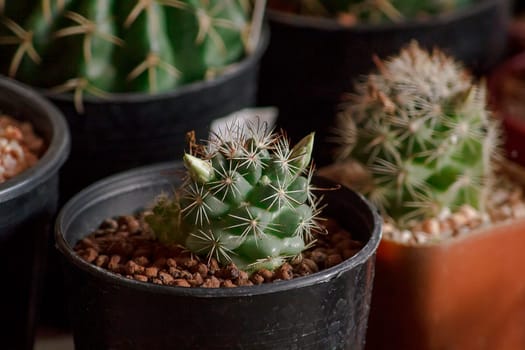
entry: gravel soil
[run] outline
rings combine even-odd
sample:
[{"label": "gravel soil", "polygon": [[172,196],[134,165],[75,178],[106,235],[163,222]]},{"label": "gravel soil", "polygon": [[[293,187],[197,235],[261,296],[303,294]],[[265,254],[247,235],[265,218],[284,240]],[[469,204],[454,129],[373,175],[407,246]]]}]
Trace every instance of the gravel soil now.
[{"label": "gravel soil", "polygon": [[[498,164],[498,170],[494,182],[487,193],[484,211],[477,210],[470,206],[464,205],[453,212],[446,208],[434,217],[419,221],[410,222],[404,229],[397,227],[393,220],[384,216],[383,233],[383,238],[405,244],[416,245],[435,244],[457,236],[466,235],[494,224],[506,222],[525,218],[525,169],[510,162],[503,162]],[[361,166],[355,162],[341,162],[319,169],[318,174],[360,192],[368,185],[369,177]]]},{"label": "gravel soil", "polygon": [[0,114],[0,183],[1,183],[15,176],[35,164],[43,152],[44,148],[44,141],[36,135],[31,124],[26,122],[21,122],[16,120],[9,116]]},{"label": "gravel soil", "polygon": [[261,284],[281,280],[288,280],[311,274],[338,264],[356,254],[363,246],[362,242],[352,239],[351,234],[341,228],[332,220],[327,220],[324,224],[327,234],[317,234],[315,245],[274,271],[263,269],[249,274],[239,269],[232,263],[223,267],[213,258],[209,260],[198,257],[178,245],[166,245],[154,239],[150,229],[143,219],[143,214],[135,216],[123,216],[106,220],[92,233],[77,243],[74,249],[78,255],[87,262],[127,278],[143,282],[183,287],[228,288]]}]

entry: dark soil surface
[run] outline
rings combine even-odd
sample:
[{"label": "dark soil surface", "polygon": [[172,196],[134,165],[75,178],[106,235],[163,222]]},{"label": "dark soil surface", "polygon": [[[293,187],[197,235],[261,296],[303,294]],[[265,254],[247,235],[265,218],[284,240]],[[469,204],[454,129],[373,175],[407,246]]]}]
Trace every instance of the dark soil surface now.
[{"label": "dark soil surface", "polygon": [[339,227],[334,221],[328,220],[324,225],[328,234],[318,234],[315,246],[303,252],[302,256],[297,257],[274,271],[264,269],[256,271],[249,275],[232,264],[221,267],[215,259],[203,259],[189,252],[179,245],[165,245],[155,240],[146,224],[140,217],[130,216],[123,216],[105,220],[97,230],[77,243],[75,250],[79,256],[88,262],[117,274],[142,282],[185,287],[201,287],[205,288],[232,287],[254,285],[280,280],[287,280],[311,274],[338,264],[356,254],[363,246],[362,242],[353,240],[350,234]]}]

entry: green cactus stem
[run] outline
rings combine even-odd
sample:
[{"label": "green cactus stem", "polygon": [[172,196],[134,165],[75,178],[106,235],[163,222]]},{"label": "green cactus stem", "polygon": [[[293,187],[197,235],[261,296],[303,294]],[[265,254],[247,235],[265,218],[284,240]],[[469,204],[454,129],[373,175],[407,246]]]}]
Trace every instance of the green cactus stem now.
[{"label": "green cactus stem", "polygon": [[472,78],[456,61],[437,50],[429,54],[413,42],[396,56],[385,62],[376,59],[378,70],[356,85],[356,93],[349,104],[338,117],[334,140],[338,143],[337,155],[340,160],[353,159],[359,161],[371,176],[372,182],[364,191],[374,203],[382,209],[385,215],[392,217],[400,226],[406,225],[410,220],[436,217],[445,207],[453,211],[466,204],[483,211],[493,175],[493,160],[499,149],[499,128],[486,109],[485,86],[472,83]]},{"label": "green cactus stem", "polygon": [[157,202],[147,220],[157,238],[163,241],[181,244],[196,254],[215,258],[222,263],[234,262],[244,270],[255,270],[263,267],[273,270],[290,258],[298,255],[313,241],[312,233],[319,229],[317,218],[320,212],[318,199],[312,192],[311,180],[313,169],[311,165],[311,155],[314,139],[314,133],[307,136],[291,149],[283,134],[273,133],[264,126],[249,125],[245,129],[235,124],[208,142],[207,147],[197,147],[193,154],[187,153],[184,157],[184,164],[187,170],[187,178],[171,200],[163,195]]},{"label": "green cactus stem", "polygon": [[46,88],[55,88],[58,92],[71,91],[76,97],[77,107],[81,107],[81,98],[84,93],[103,97],[112,92],[147,92],[151,93],[167,91],[184,84],[216,75],[230,65],[241,59],[248,50],[246,46],[250,30],[251,11],[246,0],[131,0],[127,1],[107,0],[40,0],[35,3],[28,1],[17,1],[1,2],[2,19],[0,25],[0,54],[6,58],[0,65],[2,73],[31,85]]}]

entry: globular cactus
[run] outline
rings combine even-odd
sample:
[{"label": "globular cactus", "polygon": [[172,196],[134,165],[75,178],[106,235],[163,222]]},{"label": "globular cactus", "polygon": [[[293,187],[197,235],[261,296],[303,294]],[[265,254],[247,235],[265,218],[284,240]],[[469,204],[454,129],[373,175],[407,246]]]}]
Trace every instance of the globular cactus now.
[{"label": "globular cactus", "polygon": [[250,26],[250,11],[247,0],[74,0],[0,1],[0,9],[2,16],[0,35],[0,54],[3,58],[2,73],[32,85],[75,93],[78,109],[83,93],[105,97],[107,92],[160,92],[173,89],[182,84],[216,75],[227,66],[239,60],[246,53]]},{"label": "globular cactus", "polygon": [[472,78],[458,63],[438,50],[428,53],[414,42],[400,51],[400,55],[385,62],[376,59],[377,73],[368,75],[365,80],[356,85],[356,93],[338,117],[334,139],[338,144],[337,155],[339,159],[353,159],[359,161],[366,169],[371,179],[362,191],[389,216],[393,218],[401,227],[413,220],[434,217],[446,208],[453,211],[466,204],[483,211],[493,175],[493,165],[499,149],[499,128],[486,109],[485,86],[473,84]]},{"label": "globular cactus", "polygon": [[[397,22],[402,20],[415,18],[419,16],[425,16],[438,14],[457,9],[470,4],[473,0],[377,0],[373,1],[367,0],[293,0],[289,1],[277,0],[270,0],[270,6],[283,8],[307,15],[321,16],[325,17],[350,16],[356,21],[372,22],[389,21]],[[350,19],[346,17],[346,22]]]},{"label": "globular cactus", "polygon": [[187,170],[187,178],[171,199],[164,196],[159,198],[147,221],[159,240],[181,244],[194,253],[216,259],[221,263],[235,262],[238,267],[247,270],[256,270],[260,268],[273,269],[283,264],[287,259],[299,255],[312,241],[312,233],[319,228],[316,219],[320,211],[316,197],[312,192],[311,180],[313,168],[310,164],[314,135],[309,134],[291,149],[285,135],[273,133],[263,126],[250,125],[244,129],[235,123],[224,132],[209,141],[206,148],[201,145],[189,148],[193,151],[184,155],[184,163]]}]

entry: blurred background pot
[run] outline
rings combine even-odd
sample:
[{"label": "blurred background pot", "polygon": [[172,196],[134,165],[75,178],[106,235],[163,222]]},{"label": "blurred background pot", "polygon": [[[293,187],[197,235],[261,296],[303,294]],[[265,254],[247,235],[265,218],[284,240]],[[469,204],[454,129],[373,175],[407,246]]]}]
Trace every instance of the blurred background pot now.
[{"label": "blurred background pot", "polygon": [[525,220],[521,219],[472,233],[460,238],[428,246],[409,246],[386,240],[382,241],[377,253],[376,274],[367,339],[367,349],[404,349],[409,350],[436,349],[487,349],[513,350],[525,348],[525,280],[519,276],[525,265],[525,260],[522,249],[525,245]]},{"label": "blurred background pot", "polygon": [[[142,283],[112,274],[85,262],[72,249],[76,242],[98,226],[102,220],[109,216],[132,213],[151,203],[161,191],[169,191],[180,181],[177,177],[181,164],[160,164],[127,172],[101,181],[84,190],[68,202],[57,219],[55,235],[59,250],[64,255],[67,288],[76,349],[165,349],[174,345],[186,349],[336,349],[363,349],[374,273],[374,256],[381,234],[381,222],[375,210],[360,196],[346,188],[336,191],[328,191],[325,196],[328,206],[324,215],[334,218],[356,238],[366,243],[361,251],[341,264],[312,275],[291,280],[257,286],[213,289],[176,287]],[[334,184],[317,178],[317,185]]]},{"label": "blurred background pot", "polygon": [[507,30],[510,14],[510,0],[481,0],[474,4],[459,11],[422,20],[396,23],[344,25],[333,19],[303,16],[269,9],[267,13],[273,38],[262,61],[259,95],[259,105],[276,105],[279,109],[278,125],[289,131],[289,135],[294,143],[303,135],[315,130],[319,140],[314,155],[318,165],[326,165],[330,159],[330,145],[325,139],[339,103],[344,99],[344,94],[352,91],[354,81],[362,74],[368,73],[373,67],[372,55],[377,55],[383,59],[393,54],[413,39],[417,40],[423,48],[439,47],[465,64],[478,74],[486,72],[502,58],[506,45]]},{"label": "blurred background pot", "polygon": [[514,0],[514,2],[513,9],[516,14],[522,14],[522,13],[525,9],[525,3],[522,1],[518,0]]},{"label": "blurred background pot", "polygon": [[490,75],[488,80],[488,84],[490,96],[490,102],[496,116],[501,120],[505,133],[504,144],[507,157],[525,167],[525,51],[511,57],[496,68]]},{"label": "blurred background pot", "polygon": [[2,269],[3,286],[0,292],[0,308],[2,312],[3,323],[0,338],[1,348],[11,350],[32,349],[38,316],[38,308],[42,294],[42,285],[50,242],[50,231],[58,203],[58,172],[69,154],[70,140],[67,125],[62,114],[52,105],[26,86],[5,78],[0,78],[0,111],[17,119],[30,122],[38,136],[42,137],[47,147],[45,152],[35,165],[16,176],[0,184],[0,262]]},{"label": "blurred background pot", "polygon": [[72,147],[71,156],[62,171],[61,195],[63,203],[81,189],[93,182],[111,174],[138,166],[163,161],[181,159],[186,142],[185,133],[195,129],[197,139],[207,137],[211,121],[255,104],[259,62],[269,40],[267,29],[263,34],[255,52],[230,68],[227,72],[212,80],[195,82],[180,87],[173,91],[155,94],[139,93],[129,93],[113,94],[105,98],[85,96],[83,100],[84,112],[79,114],[75,106],[73,95],[67,94],[55,95],[48,91],[43,93],[65,114],[72,135]]}]

